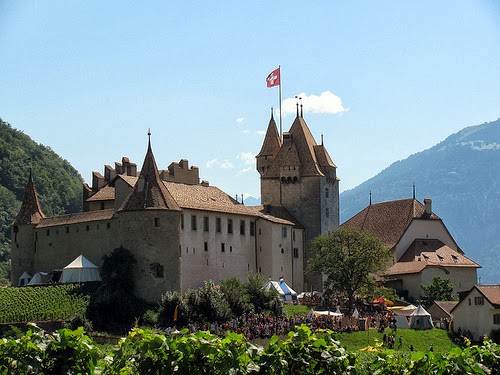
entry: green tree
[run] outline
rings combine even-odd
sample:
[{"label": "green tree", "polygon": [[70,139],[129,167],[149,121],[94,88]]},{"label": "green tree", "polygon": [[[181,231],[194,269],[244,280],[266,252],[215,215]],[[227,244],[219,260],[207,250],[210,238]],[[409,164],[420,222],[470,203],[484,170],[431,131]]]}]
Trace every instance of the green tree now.
[{"label": "green tree", "polygon": [[444,279],[438,276],[435,276],[430,283],[423,285],[422,283],[420,286],[424,293],[424,297],[421,302],[428,308],[434,301],[452,301],[456,299],[453,292],[453,286],[450,279]]},{"label": "green tree", "polygon": [[250,303],[253,305],[255,312],[260,313],[267,310],[271,310],[275,315],[279,315],[279,312],[283,310],[282,304],[283,303],[276,290],[272,289],[266,289],[265,286],[267,282],[265,278],[261,274],[255,273],[248,273],[247,278],[246,287],[248,291]]},{"label": "green tree", "polygon": [[231,309],[232,313],[236,316],[240,316],[245,313],[251,310],[251,307],[249,303],[249,295],[247,290],[244,284],[237,278],[233,277],[220,282],[220,289],[228,303]]},{"label": "green tree", "polygon": [[338,293],[345,292],[349,301],[349,308],[352,312],[354,296],[361,288],[369,289],[374,282],[373,276],[378,272],[384,269],[390,257],[389,251],[377,238],[367,233],[352,229],[338,229],[327,235],[320,235],[313,240],[312,247],[316,252],[316,257],[309,260],[307,272],[323,273],[326,277],[324,284],[324,289]]}]

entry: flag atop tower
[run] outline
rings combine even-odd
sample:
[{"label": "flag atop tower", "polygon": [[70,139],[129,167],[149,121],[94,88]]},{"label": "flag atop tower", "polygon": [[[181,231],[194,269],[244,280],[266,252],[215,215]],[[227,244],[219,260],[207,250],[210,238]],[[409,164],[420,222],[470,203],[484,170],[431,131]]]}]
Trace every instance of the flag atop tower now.
[{"label": "flag atop tower", "polygon": [[274,70],[268,75],[266,79],[267,87],[272,87],[276,86],[280,84],[280,67],[278,67],[278,68]]}]

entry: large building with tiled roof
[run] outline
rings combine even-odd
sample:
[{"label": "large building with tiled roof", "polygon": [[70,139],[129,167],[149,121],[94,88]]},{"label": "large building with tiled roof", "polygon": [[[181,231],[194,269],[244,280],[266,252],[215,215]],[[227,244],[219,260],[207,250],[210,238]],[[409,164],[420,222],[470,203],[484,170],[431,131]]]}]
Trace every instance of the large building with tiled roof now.
[{"label": "large building with tiled roof", "polygon": [[[283,134],[282,139],[278,133],[276,123],[272,115],[268,126],[262,147],[256,158],[261,181],[261,201],[265,206],[270,205],[282,207],[292,214],[304,227],[304,263],[315,256],[310,245],[311,241],[318,235],[325,235],[339,226],[339,180],[336,174],[336,167],[323,144],[317,144],[309,128],[297,106],[297,115],[289,131]],[[322,290],[323,284],[321,275],[305,274],[305,289]]]},{"label": "large building with tiled roof", "polygon": [[12,284],[17,286],[19,277],[25,272],[33,276],[37,272],[48,272],[59,270],[81,254],[98,266],[102,266],[103,256],[122,246],[130,250],[137,260],[134,274],[137,294],[149,301],[157,301],[167,290],[185,290],[198,287],[211,278],[216,283],[233,276],[245,281],[248,272],[256,272],[276,280],[281,276],[296,290],[304,290],[304,227],[288,209],[278,204],[248,207],[205,181],[200,182],[198,167],[189,167],[188,161],[183,159],[178,163],[172,163],[166,171],[158,168],[149,142],[141,170],[127,158],[123,158],[121,163],[115,163],[115,168],[105,165],[104,176],[97,172],[93,173],[92,186],[84,185],[84,212],[54,217],[45,217],[39,204],[33,179],[29,178],[22,207],[12,226]]},{"label": "large building with tiled roof", "polygon": [[476,283],[478,264],[466,256],[451,235],[441,218],[432,211],[432,199],[425,199],[423,204],[414,198],[371,204],[340,226],[344,228],[352,228],[367,232],[378,238],[388,248],[392,255],[391,261],[384,273],[385,285],[394,288],[407,297],[418,300],[423,292],[420,285],[430,283],[436,275],[450,280],[453,285],[455,294],[468,290]]}]

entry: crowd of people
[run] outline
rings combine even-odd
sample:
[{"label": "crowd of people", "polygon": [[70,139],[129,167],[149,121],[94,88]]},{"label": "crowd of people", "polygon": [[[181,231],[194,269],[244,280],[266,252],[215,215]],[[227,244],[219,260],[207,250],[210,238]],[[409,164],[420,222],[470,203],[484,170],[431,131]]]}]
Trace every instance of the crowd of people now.
[{"label": "crowd of people", "polygon": [[[341,317],[324,315],[318,316],[311,314],[307,316],[277,317],[269,316],[265,316],[261,314],[244,314],[225,323],[215,323],[207,324],[196,322],[188,324],[187,327],[190,332],[203,331],[209,330],[210,332],[224,337],[228,331],[241,334],[250,340],[258,338],[269,338],[275,335],[286,335],[289,331],[294,331],[297,326],[305,324],[314,332],[319,329],[326,329],[338,332],[351,332],[359,330],[358,319],[350,317]],[[171,333],[177,327],[171,327],[166,330],[167,334]]]}]

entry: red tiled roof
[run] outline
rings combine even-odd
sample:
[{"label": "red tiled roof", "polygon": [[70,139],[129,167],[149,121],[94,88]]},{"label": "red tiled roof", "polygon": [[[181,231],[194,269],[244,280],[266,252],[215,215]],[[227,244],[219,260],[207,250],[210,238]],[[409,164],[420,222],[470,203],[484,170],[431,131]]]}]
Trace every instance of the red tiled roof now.
[{"label": "red tiled roof", "polygon": [[180,210],[178,205],[161,181],[155,159],[151,148],[151,144],[149,142],[148,148],[139,178],[136,183],[133,190],[120,208],[120,210],[129,211],[149,209],[164,210]]},{"label": "red tiled roof", "polygon": [[85,201],[88,201],[86,202],[95,201],[114,200],[115,196],[115,188],[109,185],[106,185]]},{"label": "red tiled roof", "polygon": [[46,218],[42,219],[36,227],[37,229],[55,226],[60,226],[87,222],[112,219],[114,213],[114,209],[107,209],[105,210],[100,210],[77,213]]},{"label": "red tiled roof", "polygon": [[263,156],[269,156],[273,155],[275,156],[278,152],[281,146],[281,142],[280,137],[278,133],[276,123],[272,115],[267,129],[262,147],[260,151],[256,157]]},{"label": "red tiled roof", "polygon": [[41,209],[31,172],[30,173],[29,179],[25,188],[25,192],[20,211],[14,220],[13,224],[17,225],[22,224],[38,224],[45,216]]},{"label": "red tiled roof", "polygon": [[370,205],[341,225],[342,228],[351,228],[367,232],[373,235],[382,241],[382,242],[388,249],[392,249],[397,243],[410,223],[414,219],[426,219],[441,220],[438,216],[433,213],[428,217],[425,213],[425,206],[417,200],[409,199],[397,200],[379,203]]},{"label": "red tiled roof", "polygon": [[495,284],[493,285],[476,285],[476,287],[485,297],[495,308],[500,308],[500,284]]},{"label": "red tiled roof", "polygon": [[429,266],[434,267],[441,267],[448,268],[452,267],[475,268],[480,268],[481,266],[467,257],[438,240],[416,239],[403,255],[398,262],[389,268],[384,275],[391,276],[405,274],[417,273],[421,272],[424,268]]}]

